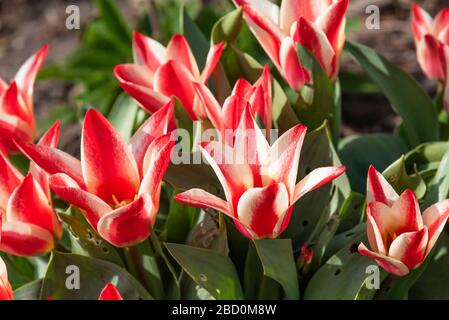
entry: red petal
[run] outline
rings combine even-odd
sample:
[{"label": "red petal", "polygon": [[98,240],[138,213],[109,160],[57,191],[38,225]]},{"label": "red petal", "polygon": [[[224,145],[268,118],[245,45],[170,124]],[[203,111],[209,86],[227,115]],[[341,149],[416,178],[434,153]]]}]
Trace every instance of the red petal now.
[{"label": "red petal", "polygon": [[215,69],[217,65],[218,64],[224,48],[224,42],[220,42],[212,47],[209,52],[207,57],[205,66],[202,72],[201,73],[200,82],[205,83],[209,78]]},{"label": "red petal", "polygon": [[444,62],[441,58],[441,52],[443,52],[443,44],[434,37],[430,35],[425,35],[422,41],[419,42],[417,49],[418,60],[423,71],[429,79],[436,80],[441,80],[445,78],[445,73]]},{"label": "red petal", "polygon": [[18,86],[14,80],[6,90],[1,100],[0,105],[0,111],[9,115],[15,116],[19,118],[23,121],[27,123],[30,127],[34,127],[34,119],[33,110],[29,108],[25,101],[20,93]]},{"label": "red petal", "polygon": [[152,89],[153,85],[153,81],[154,72],[152,72],[148,69],[143,66],[136,64],[123,64],[115,66],[114,71],[115,76],[119,82],[128,82],[138,86],[141,86],[147,88]]},{"label": "red petal", "polygon": [[359,253],[363,255],[373,259],[384,269],[388,272],[395,275],[399,276],[403,276],[409,273],[410,270],[400,261],[395,259],[375,252],[369,251],[363,243],[361,243],[358,248]]},{"label": "red petal", "polygon": [[301,17],[313,22],[317,19],[320,14],[325,11],[328,6],[332,3],[332,0],[283,0],[281,6],[280,17],[280,21],[281,27],[286,34],[290,33],[290,29],[291,25]]},{"label": "red petal", "polygon": [[214,96],[207,87],[207,86],[201,83],[194,83],[195,88],[197,95],[203,104],[204,105],[204,109],[208,118],[211,122],[214,127],[222,134],[224,133],[224,122],[223,115],[221,107],[217,101]]},{"label": "red petal", "polygon": [[140,181],[137,166],[133,157],[127,145],[105,117],[93,109],[89,109],[85,117],[82,135],[81,160],[84,178],[88,191],[98,196],[108,203],[114,203],[115,200],[122,201],[134,199],[138,189]]},{"label": "red petal", "polygon": [[275,238],[279,235],[279,231],[285,214],[289,206],[289,196],[284,184],[280,183],[261,188],[253,188],[246,191],[241,197],[238,203],[238,221],[249,228],[250,233],[254,234],[254,238]]},{"label": "red petal", "polygon": [[160,93],[146,87],[137,85],[133,83],[129,82],[119,82],[119,84],[125,92],[126,92],[139,103],[142,108],[146,111],[151,114],[157,111],[169,102],[170,98]]},{"label": "red petal", "polygon": [[425,227],[419,231],[413,232],[409,232],[401,234],[391,243],[389,250],[389,256],[395,259],[399,260],[407,266],[410,270],[417,268],[423,262],[425,257],[428,240],[428,231],[426,227]]},{"label": "red petal", "polygon": [[132,137],[129,144],[133,155],[136,161],[140,177],[143,178],[143,164],[146,151],[152,142],[157,138],[167,133],[173,121],[174,104],[174,100],[170,100],[166,105],[156,112],[147,120],[146,120]]},{"label": "red petal", "polygon": [[266,185],[273,183],[283,182],[287,188],[291,200],[294,195],[301,150],[307,128],[299,123],[282,135],[271,147],[261,169],[263,184]]},{"label": "red petal", "polygon": [[22,174],[13,166],[7,157],[7,155],[0,152],[0,218],[3,212],[5,214],[8,200],[15,189],[21,182],[23,178]]},{"label": "red petal", "polygon": [[195,79],[199,79],[200,75],[198,67],[195,59],[189,45],[187,41],[183,35],[178,34],[173,36],[167,46],[166,55],[167,60],[174,60],[181,63],[188,69]]},{"label": "red petal", "polygon": [[428,230],[429,236],[429,240],[427,248],[427,255],[433,247],[436,242],[446,223],[449,216],[449,200],[447,199],[433,205],[425,210],[422,216],[423,221]]},{"label": "red petal", "polygon": [[50,177],[50,184],[53,191],[64,200],[70,204],[81,209],[93,227],[96,229],[98,221],[101,217],[111,211],[112,211],[111,207],[101,199],[95,195],[81,189],[75,181],[65,174],[55,174]]},{"label": "red petal", "polygon": [[[0,300],[14,300],[12,287],[8,280],[8,275],[5,263],[4,262],[0,256]],[[1,226],[0,229],[1,231]]]},{"label": "red petal", "polygon": [[147,66],[149,70],[154,72],[158,67],[166,61],[165,56],[166,52],[165,47],[158,42],[144,35],[134,31],[133,36],[133,49],[134,61],[138,64]]},{"label": "red petal", "polygon": [[38,183],[31,174],[28,174],[17,188],[12,193],[8,203],[6,215],[7,221],[18,221],[26,223],[33,224],[42,228],[53,234],[55,238],[59,238],[62,233],[61,225],[56,215],[48,198]]},{"label": "red petal", "polygon": [[123,300],[123,299],[118,290],[112,283],[108,283],[103,289],[101,292],[99,297],[98,300]]},{"label": "red petal", "polygon": [[47,253],[53,249],[55,244],[51,233],[44,229],[36,225],[17,221],[8,222],[8,221],[2,225],[2,237],[0,245],[0,250],[7,253],[19,256],[30,256],[41,255]]},{"label": "red petal", "polygon": [[[438,35],[446,30],[449,26],[449,8],[444,8],[440,11],[439,11],[435,18],[433,22],[432,28],[435,35]],[[449,45],[449,42],[445,44]]]},{"label": "red petal", "polygon": [[415,32],[415,37],[419,40],[427,33],[430,31],[431,25],[433,20],[431,16],[423,9],[415,3],[413,3],[411,12],[412,14],[412,23],[413,29]]},{"label": "red petal", "polygon": [[344,36],[344,30],[342,33],[341,29],[345,27],[345,15],[348,5],[348,0],[338,0],[329,6],[320,16],[315,22],[318,27],[325,33],[328,40],[335,52],[339,52],[341,45],[341,40],[340,38],[343,33]]},{"label": "red petal", "polygon": [[280,49],[280,64],[281,72],[291,88],[295,90],[299,90],[303,87],[304,83],[309,81],[309,76],[307,72],[301,65],[299,58],[297,54],[296,47],[292,39],[288,37],[283,40]]},{"label": "red petal", "polygon": [[152,227],[155,221],[157,212],[154,208],[151,200],[148,196],[144,194],[134,201],[127,205],[113,211],[103,216],[99,221],[97,227],[98,232],[105,240],[118,247],[123,247],[135,245],[146,239],[150,233],[150,227]]},{"label": "red petal", "polygon": [[196,120],[197,118],[193,110],[195,94],[193,83],[194,79],[191,73],[184,65],[179,62],[171,60],[159,68],[156,72],[154,79],[154,89],[168,97],[176,96],[181,102],[183,106],[189,114],[192,119]]},{"label": "red petal", "polygon": [[380,173],[371,165],[368,170],[367,187],[367,203],[374,201],[381,202],[389,206],[400,197],[397,194],[381,173]]},{"label": "red petal", "polygon": [[210,208],[232,216],[231,211],[227,202],[220,198],[201,189],[191,189],[189,190],[178,194],[174,196],[175,200],[176,200],[184,204],[205,209]]}]

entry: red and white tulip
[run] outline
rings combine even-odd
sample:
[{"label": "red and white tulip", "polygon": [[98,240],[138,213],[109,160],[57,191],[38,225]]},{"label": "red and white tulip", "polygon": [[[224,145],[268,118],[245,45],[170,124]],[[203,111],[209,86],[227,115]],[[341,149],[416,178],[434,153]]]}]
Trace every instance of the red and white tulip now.
[{"label": "red and white tulip", "polygon": [[44,62],[48,52],[48,46],[46,45],[24,63],[18,71],[14,79],[8,84],[0,78],[0,144],[5,148],[7,152],[14,152],[18,149],[14,146],[13,139],[28,142],[33,142],[37,134],[36,124],[34,115],[33,98],[34,83],[38,72]]},{"label": "red and white tulip", "polygon": [[308,72],[302,67],[296,52],[295,43],[299,43],[308,49],[317,59],[323,68],[331,78],[335,78],[339,69],[339,62],[345,39],[345,14],[349,0],[283,0],[280,7],[268,0],[235,0],[236,4],[243,8],[248,25],[268,55],[291,87],[296,90],[301,89],[305,82],[310,81]]},{"label": "red and white tulip", "polygon": [[367,187],[367,233],[371,251],[362,242],[357,249],[360,253],[375,260],[380,266],[390,273],[399,276],[405,275],[422,264],[433,247],[445,225],[449,215],[449,199],[440,202],[429,207],[421,214],[417,199],[413,191],[407,189],[399,196],[382,175],[371,166],[368,172]]},{"label": "red and white tulip", "polygon": [[243,112],[247,104],[249,103],[254,116],[259,115],[266,129],[270,131],[272,124],[272,81],[269,69],[266,65],[259,79],[252,86],[247,80],[242,78],[237,81],[232,92],[231,96],[226,99],[222,108],[206,85],[199,83],[195,83],[195,87],[197,94],[203,105],[208,118],[212,124],[220,133],[222,137],[225,137],[225,130],[230,130],[231,133],[237,129]]},{"label": "red and white tulip", "polygon": [[239,231],[246,236],[253,239],[276,238],[285,230],[289,223],[294,204],[305,194],[331,181],[344,173],[345,167],[329,167],[315,169],[298,183],[296,181],[301,149],[307,128],[300,124],[292,128],[279,138],[271,147],[256,124],[248,103],[243,111],[233,146],[216,141],[201,144],[200,148],[203,156],[213,168],[224,190],[226,201],[201,189],[192,189],[174,196],[176,200],[182,203],[202,208],[211,208],[219,211],[231,217]]},{"label": "red and white tulip", "polygon": [[[0,256],[0,300],[13,300],[13,291],[8,279],[8,275],[5,263],[4,262]],[[1,225],[0,228],[1,230]]]},{"label": "red and white tulip", "polygon": [[193,82],[206,83],[212,74],[220,59],[224,44],[220,43],[210,49],[204,69],[200,72],[190,47],[185,37],[181,35],[174,35],[166,47],[155,40],[134,31],[133,40],[133,47],[134,63],[118,65],[114,68],[114,73],[121,87],[131,96],[147,111],[152,114],[167,104],[172,96],[176,96],[180,101],[192,119],[197,120],[205,118],[205,114],[196,98]]},{"label": "red and white tulip", "polygon": [[[5,152],[0,152],[0,211],[2,223],[0,250],[12,254],[20,256],[31,256],[44,254],[52,250],[62,235],[62,226],[52,206],[49,186],[46,174],[32,163],[29,172],[25,177],[12,165]],[[54,147],[58,144],[60,126],[58,122],[41,138],[38,147]]]},{"label": "red and white tulip", "polygon": [[172,134],[166,132],[173,115],[174,102],[170,101],[166,106],[162,108],[143,124],[127,144],[107,120],[97,111],[90,109],[86,114],[82,133],[81,152],[81,161],[64,152],[54,148],[22,143],[18,143],[20,150],[50,175],[50,183],[52,190],[67,202],[81,209],[90,223],[105,240],[118,247],[130,246],[145,240],[154,224],[159,207],[159,202],[162,179],[169,162],[175,144]]}]

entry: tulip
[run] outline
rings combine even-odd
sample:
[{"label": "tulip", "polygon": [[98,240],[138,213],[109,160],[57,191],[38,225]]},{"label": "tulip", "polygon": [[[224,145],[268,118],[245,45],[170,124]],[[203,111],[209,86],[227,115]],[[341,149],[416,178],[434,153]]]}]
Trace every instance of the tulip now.
[{"label": "tulip", "polygon": [[253,116],[259,115],[267,130],[271,129],[272,123],[272,81],[269,69],[266,65],[259,79],[252,85],[246,80],[242,78],[237,81],[231,96],[226,99],[222,108],[208,88],[203,84],[199,83],[195,83],[195,88],[198,96],[203,104],[206,113],[213,126],[219,131],[222,137],[225,137],[225,130],[229,130],[232,132],[237,129],[242,114],[246,104],[250,103]]},{"label": "tulip", "polygon": [[443,104],[447,112],[449,112],[449,46],[445,46],[444,51],[445,55],[446,67],[445,82],[445,86],[443,90]]},{"label": "tulip", "polygon": [[442,80],[446,79],[446,64],[447,64],[444,53],[444,46],[449,44],[449,8],[446,8],[440,11],[434,19],[423,9],[416,4],[413,4],[412,9],[412,29],[417,50],[418,61],[422,69],[428,78],[434,80]]},{"label": "tulip", "polygon": [[380,266],[390,273],[399,276],[405,275],[422,264],[435,244],[444,226],[449,215],[449,199],[428,207],[421,216],[418,200],[412,190],[406,190],[399,196],[380,173],[371,166],[368,171],[367,188],[367,233],[371,251],[362,242],[358,248],[359,253],[374,259]]},{"label": "tulip", "polygon": [[15,77],[9,85],[0,78],[0,145],[3,145],[7,152],[14,152],[17,151],[12,139],[21,140],[27,142],[32,142],[37,134],[32,97],[34,84],[37,74],[47,56],[48,48],[46,44],[34,55],[27,60],[18,71]]},{"label": "tulip", "polygon": [[115,246],[122,247],[135,245],[145,240],[149,235],[149,228],[154,226],[158,210],[162,178],[169,163],[174,144],[171,134],[167,134],[168,126],[173,116],[174,101],[169,102],[142,125],[127,144],[107,120],[98,112],[93,109],[88,110],[84,122],[81,145],[81,161],[55,148],[39,146],[18,142],[18,146],[22,152],[50,175],[50,185],[53,191],[67,202],[82,210],[87,219],[100,236]]},{"label": "tulip", "polygon": [[[31,256],[44,254],[52,250],[62,235],[62,226],[53,208],[46,174],[33,164],[30,165],[29,173],[24,177],[10,162],[5,152],[0,152],[0,212],[3,222],[1,234],[0,250],[12,254],[20,256]],[[58,142],[60,126],[57,122],[42,138],[38,145],[42,147],[46,146],[51,147],[56,146]]]},{"label": "tulip", "polygon": [[[11,285],[9,282],[8,277],[7,269],[5,264],[1,257],[0,258],[0,300],[13,300],[13,293]],[[0,218],[0,244],[1,242],[2,218],[1,220]]]},{"label": "tulip", "polygon": [[106,284],[106,285],[101,292],[99,297],[98,300],[123,300],[123,299],[115,285],[114,285],[111,283]]},{"label": "tulip", "polygon": [[345,14],[349,0],[283,0],[280,8],[269,0],[235,0],[236,5],[242,6],[245,13],[245,18],[251,30],[275,65],[293,90],[300,90],[305,82],[311,81],[308,72],[302,67],[296,52],[295,43],[299,43],[308,49],[316,58],[329,76],[334,79],[338,73],[340,56],[342,51],[345,39]]},{"label": "tulip", "polygon": [[[288,226],[293,206],[303,195],[327,183],[341,175],[345,171],[345,167],[330,167],[315,169],[303,179],[296,184],[297,173],[301,149],[306,131],[306,127],[300,124],[292,128],[279,138],[271,147],[256,124],[252,114],[248,103],[243,111],[233,146],[215,141],[200,144],[200,149],[204,157],[214,170],[224,190],[226,201],[201,189],[192,189],[174,196],[176,200],[182,203],[202,208],[210,208],[220,211],[233,219],[238,230],[244,235],[252,239],[277,238]],[[233,159],[233,155],[237,155],[240,159],[233,162],[223,159]]]},{"label": "tulip", "polygon": [[190,116],[193,121],[206,117],[204,112],[196,100],[193,82],[206,83],[213,72],[219,61],[224,46],[222,42],[210,48],[205,66],[201,73],[188,43],[184,36],[180,35],[173,36],[166,48],[161,44],[154,40],[134,31],[133,38],[133,46],[134,64],[123,64],[115,66],[114,73],[121,87],[131,96],[148,112],[152,114],[168,103],[172,96],[176,96]]}]

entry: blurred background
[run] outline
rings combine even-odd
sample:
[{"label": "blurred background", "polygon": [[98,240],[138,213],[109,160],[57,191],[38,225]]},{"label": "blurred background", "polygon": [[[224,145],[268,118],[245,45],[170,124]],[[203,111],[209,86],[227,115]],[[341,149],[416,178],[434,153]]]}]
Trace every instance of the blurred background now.
[{"label": "blurred background", "polygon": [[[49,56],[35,88],[35,108],[43,130],[56,118],[61,118],[65,122],[63,140],[66,149],[70,149],[80,132],[76,114],[88,105],[92,105],[106,112],[112,107],[120,91],[112,74],[112,69],[115,64],[128,62],[131,58],[130,31],[137,29],[155,38],[165,44],[173,33],[179,32],[179,8],[181,2],[207,38],[214,23],[220,17],[234,8],[230,0],[115,0],[117,8],[109,6],[110,1],[78,0],[0,0],[0,77],[9,81],[23,62],[46,42],[50,45]],[[410,12],[411,0],[351,0],[348,12],[347,38],[370,46],[415,77],[431,93],[434,89],[434,84],[426,80],[419,68],[410,29]],[[378,94],[376,86],[362,75],[354,76],[359,70],[344,57],[341,76],[343,92],[343,136],[373,132],[392,132],[397,120],[385,98]],[[240,46],[264,63],[269,61],[247,28],[240,37]],[[364,26],[367,16],[365,12],[367,5],[377,5],[380,10],[380,30],[369,30]],[[67,30],[65,23],[67,18],[66,7],[74,4],[80,8],[80,30]],[[416,1],[433,15],[444,6],[449,6],[449,0]]]}]

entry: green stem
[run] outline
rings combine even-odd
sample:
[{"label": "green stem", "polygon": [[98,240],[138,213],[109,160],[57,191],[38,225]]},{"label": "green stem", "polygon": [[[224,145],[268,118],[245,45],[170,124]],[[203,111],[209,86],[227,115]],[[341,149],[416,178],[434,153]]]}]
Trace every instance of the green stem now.
[{"label": "green stem", "polygon": [[141,283],[146,287],[147,287],[146,283],[145,270],[143,266],[141,254],[136,246],[135,246],[124,248],[127,253],[130,259],[134,273]]}]

